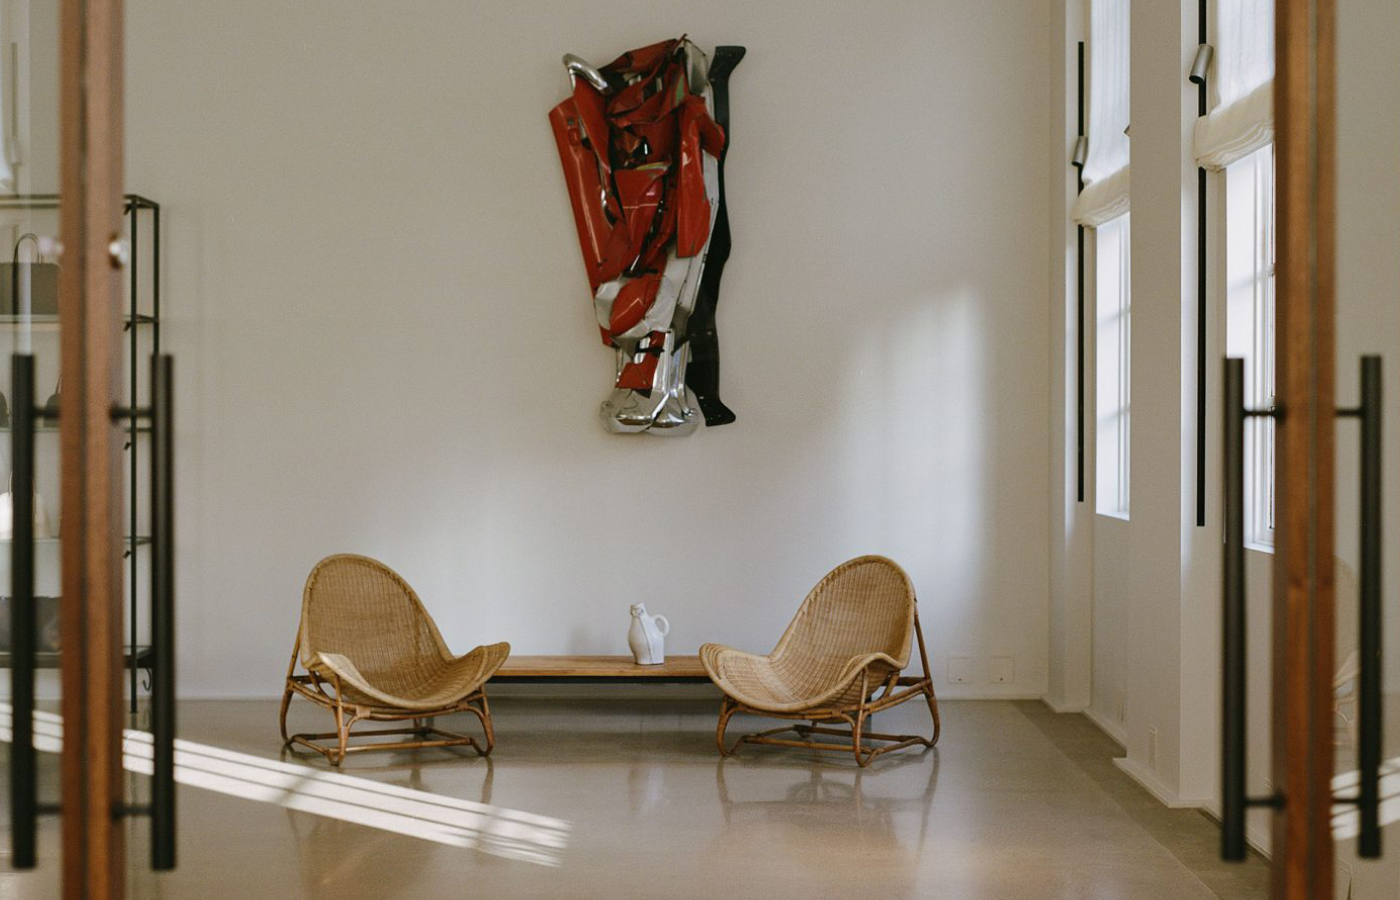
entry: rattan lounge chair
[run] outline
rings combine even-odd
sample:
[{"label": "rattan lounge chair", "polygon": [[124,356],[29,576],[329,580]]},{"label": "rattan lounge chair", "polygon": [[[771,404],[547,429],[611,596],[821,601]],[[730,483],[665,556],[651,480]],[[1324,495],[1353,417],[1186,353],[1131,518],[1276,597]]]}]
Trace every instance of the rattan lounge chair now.
[{"label": "rattan lounge chair", "polygon": [[[743,743],[852,752],[862,768],[883,753],[915,745],[935,746],[940,734],[939,716],[912,584],[900,566],[882,556],[863,556],[839,565],[812,589],[770,656],[758,656],[713,643],[700,648],[701,660],[714,683],[725,693],[715,737],[721,754],[728,757]],[[933,722],[933,738],[865,732],[867,717],[916,697],[925,697]],[[738,711],[807,722],[744,736],[727,748],[724,735],[730,718]],[[910,659],[911,637],[917,637],[924,675],[900,676]],[[847,741],[814,740],[813,735],[834,736]],[[795,733],[796,738],[774,737],[785,732]],[[844,722],[849,728],[830,727]]]},{"label": "rattan lounge chair", "polygon": [[[484,685],[508,657],[508,643],[481,646],[454,658],[417,595],[401,577],[380,562],[354,554],[328,556],[314,567],[305,584],[299,630],[288,671],[280,715],[281,735],[286,743],[304,746],[324,755],[334,765],[339,765],[348,753],[366,750],[470,746],[483,757],[491,752],[495,739]],[[336,732],[288,735],[286,722],[289,703],[296,693],[333,712]],[[433,717],[467,711],[479,718],[485,734],[484,748],[475,738],[436,729]],[[348,745],[351,728],[361,720],[400,722],[412,720],[412,727],[361,731],[360,736],[413,735],[416,740]],[[295,674],[299,661],[308,674]],[[317,742],[335,738],[335,747]]]}]

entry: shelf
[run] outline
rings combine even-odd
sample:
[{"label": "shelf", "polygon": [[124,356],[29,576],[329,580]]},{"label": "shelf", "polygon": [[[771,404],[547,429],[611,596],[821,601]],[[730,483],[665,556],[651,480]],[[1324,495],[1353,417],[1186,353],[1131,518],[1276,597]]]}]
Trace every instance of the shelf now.
[{"label": "shelf", "polygon": [[[154,655],[152,649],[146,645],[137,645],[134,661],[129,644],[123,648],[123,668],[133,667],[152,670],[154,662]],[[60,651],[38,651],[36,655],[36,669],[56,669],[60,667],[61,655]],[[11,666],[11,655],[9,651],[0,651],[0,668],[8,670]]]},{"label": "shelf", "polygon": [[[55,332],[59,330],[61,323],[58,315],[32,315],[28,321],[29,330],[35,332]],[[129,329],[133,321],[138,325],[151,325],[158,324],[159,320],[156,316],[148,314],[138,314],[134,316],[128,315],[123,317],[124,330]],[[24,319],[16,315],[0,315],[0,326],[13,326],[17,328],[26,324]]]},{"label": "shelf", "polygon": [[[123,538],[123,542],[128,546],[140,547],[149,545],[153,542],[150,536],[141,535],[133,537],[129,536]],[[61,543],[62,537],[49,537],[47,538],[35,538],[33,542],[37,545],[55,545]],[[0,545],[11,545],[13,542],[13,538],[0,538]]]},{"label": "shelf", "polygon": [[[36,434],[41,433],[51,433],[56,434],[60,432],[60,427],[56,425],[44,425],[40,426],[36,426],[34,430]],[[149,425],[144,426],[139,426],[135,429],[136,433],[143,434],[148,434],[151,430]],[[5,434],[12,433],[13,429],[9,426],[0,426],[0,434]],[[128,425],[122,429],[123,433],[128,434],[132,434],[132,428]]]}]

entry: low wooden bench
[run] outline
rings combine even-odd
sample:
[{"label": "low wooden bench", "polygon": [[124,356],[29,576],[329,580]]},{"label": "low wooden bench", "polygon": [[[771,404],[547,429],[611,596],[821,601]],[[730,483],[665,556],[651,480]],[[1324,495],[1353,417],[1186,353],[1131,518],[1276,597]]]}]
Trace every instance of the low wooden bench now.
[{"label": "low wooden bench", "polygon": [[568,656],[516,656],[512,655],[489,681],[494,684],[511,683],[710,683],[709,677],[697,655],[668,656],[665,662],[657,665],[639,665],[629,656],[572,655]]}]

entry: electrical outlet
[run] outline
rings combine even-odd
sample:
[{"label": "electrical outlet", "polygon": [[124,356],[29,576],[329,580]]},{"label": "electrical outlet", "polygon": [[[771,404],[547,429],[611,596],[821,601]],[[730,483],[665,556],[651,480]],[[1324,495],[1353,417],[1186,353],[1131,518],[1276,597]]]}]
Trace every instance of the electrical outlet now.
[{"label": "electrical outlet", "polygon": [[1157,727],[1149,727],[1147,730],[1148,734],[1147,757],[1147,765],[1150,770],[1155,770],[1157,766],[1158,732]]},{"label": "electrical outlet", "polygon": [[972,659],[968,657],[959,657],[955,656],[949,658],[949,683],[971,683],[973,679],[972,674]]},{"label": "electrical outlet", "polygon": [[1012,656],[992,656],[990,660],[990,681],[994,683],[1010,683],[1014,681],[1014,661]]}]

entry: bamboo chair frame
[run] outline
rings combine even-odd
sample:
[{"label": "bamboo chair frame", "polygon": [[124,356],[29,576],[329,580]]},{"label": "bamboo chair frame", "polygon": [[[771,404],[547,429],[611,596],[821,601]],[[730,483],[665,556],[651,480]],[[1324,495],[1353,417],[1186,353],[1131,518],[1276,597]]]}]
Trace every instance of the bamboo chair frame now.
[{"label": "bamboo chair frame", "polygon": [[[300,644],[298,639],[289,669],[279,717],[280,733],[285,745],[303,746],[322,755],[333,765],[338,766],[349,753],[373,750],[418,749],[461,746],[470,746],[479,756],[488,757],[494,746],[494,730],[484,689],[479,689],[453,705],[431,710],[400,710],[347,701],[341,690],[338,675],[326,679],[313,672],[303,675],[294,674]],[[331,711],[335,719],[336,731],[329,732],[288,734],[286,720],[293,694],[297,694]],[[436,716],[468,711],[477,717],[483,728],[485,744],[479,743],[476,738],[437,728],[433,722]],[[415,735],[420,739],[414,741],[376,742],[351,746],[348,739],[355,724],[362,721],[399,722],[413,720],[413,727],[357,731],[356,737],[395,736]],[[316,742],[333,739],[337,742],[333,748]],[[325,691],[328,683],[334,693]]]},{"label": "bamboo chair frame", "polygon": [[[332,671],[326,675],[308,667],[306,674],[296,674],[303,640],[303,628],[299,627],[288,668],[279,716],[279,727],[284,746],[297,745],[320,753],[334,766],[339,766],[350,753],[378,750],[419,749],[470,746],[479,756],[488,757],[494,746],[494,729],[483,683],[451,703],[429,708],[402,708],[372,703],[347,694],[339,675]],[[334,718],[336,731],[288,734],[287,717],[293,695],[298,695],[330,711]],[[366,557],[343,554],[327,558],[317,565],[308,580],[303,600],[303,627],[314,578],[322,566],[343,559],[372,564],[393,578],[425,619],[442,652],[447,653],[435,626],[412,589],[387,566]],[[472,713],[479,721],[483,730],[484,744],[474,737],[440,729],[434,723],[435,717],[462,712]],[[378,741],[352,746],[349,741],[353,727],[361,721],[388,722],[412,722],[412,726],[358,731],[356,737],[413,736],[416,740]],[[334,740],[332,747],[319,743]]]},{"label": "bamboo chair frame", "polygon": [[[941,733],[941,722],[915,597],[910,586],[910,599],[914,607],[912,626],[924,675],[904,676],[898,671],[882,672],[889,667],[885,661],[872,661],[858,672],[860,687],[855,704],[837,702],[792,711],[780,712],[753,707],[726,694],[722,702],[716,732],[716,743],[721,756],[730,757],[745,743],[851,753],[862,769],[883,754],[917,745],[930,749],[936,745]],[[926,700],[934,728],[930,739],[917,735],[879,733],[866,730],[867,720],[874,714],[921,696]],[[729,721],[737,712],[811,724],[787,725],[743,736],[728,746],[725,739]],[[846,739],[842,741],[819,741],[811,738],[816,735]],[[797,738],[781,738],[776,735],[794,733]],[[830,727],[845,722],[846,728]],[[863,562],[867,557],[847,564]]]}]

